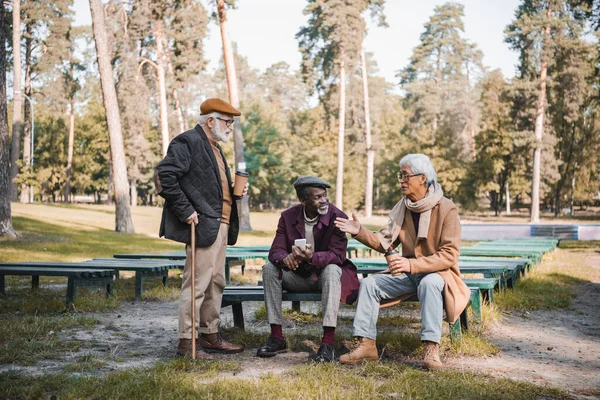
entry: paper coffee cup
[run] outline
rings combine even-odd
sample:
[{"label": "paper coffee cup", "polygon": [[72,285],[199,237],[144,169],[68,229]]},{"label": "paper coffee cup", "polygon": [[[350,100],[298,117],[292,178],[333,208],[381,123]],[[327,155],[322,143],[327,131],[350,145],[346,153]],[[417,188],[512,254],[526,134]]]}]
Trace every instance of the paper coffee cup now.
[{"label": "paper coffee cup", "polygon": [[400,255],[398,251],[396,250],[391,250],[387,252],[386,251],[385,256],[386,260],[388,264],[388,266],[391,266],[392,261],[400,258]]},{"label": "paper coffee cup", "polygon": [[247,172],[240,171],[236,171],[235,174],[235,184],[233,190],[233,195],[238,198],[241,198],[243,194],[246,185],[248,181],[249,175]]}]

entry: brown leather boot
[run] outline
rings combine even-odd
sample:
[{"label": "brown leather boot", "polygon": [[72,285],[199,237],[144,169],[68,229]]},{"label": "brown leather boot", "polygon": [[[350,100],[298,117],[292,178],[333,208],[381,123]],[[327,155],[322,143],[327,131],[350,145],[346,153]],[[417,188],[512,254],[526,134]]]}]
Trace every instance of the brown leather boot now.
[{"label": "brown leather boot", "polygon": [[350,365],[358,364],[366,360],[377,360],[379,359],[375,340],[370,339],[362,337],[360,340],[358,347],[351,352],[340,356],[339,360],[341,364],[345,364]]},{"label": "brown leather boot", "polygon": [[[179,339],[179,342],[177,350],[177,355],[182,356],[192,357],[192,339]],[[214,359],[213,356],[203,351],[201,347],[197,346],[196,353],[196,359],[202,359],[207,360]]]},{"label": "brown leather boot", "polygon": [[439,344],[434,342],[427,341],[423,341],[424,347],[424,356],[423,365],[428,369],[437,369],[442,368],[442,364],[439,355]]},{"label": "brown leather boot", "polygon": [[244,346],[227,342],[219,333],[209,334],[204,334],[202,333],[198,341],[199,344],[206,353],[232,354],[236,353],[240,353],[244,351]]}]

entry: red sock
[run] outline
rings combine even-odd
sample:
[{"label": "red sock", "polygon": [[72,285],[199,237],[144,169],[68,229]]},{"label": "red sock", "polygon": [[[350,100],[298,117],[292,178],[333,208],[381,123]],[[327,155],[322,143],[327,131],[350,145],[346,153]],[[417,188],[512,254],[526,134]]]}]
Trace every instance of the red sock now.
[{"label": "red sock", "polygon": [[322,343],[327,344],[331,346],[334,346],[334,341],[335,327],[323,327],[324,335],[323,333]]},{"label": "red sock", "polygon": [[280,325],[271,324],[271,336],[283,340],[284,338],[282,332],[282,326]]}]

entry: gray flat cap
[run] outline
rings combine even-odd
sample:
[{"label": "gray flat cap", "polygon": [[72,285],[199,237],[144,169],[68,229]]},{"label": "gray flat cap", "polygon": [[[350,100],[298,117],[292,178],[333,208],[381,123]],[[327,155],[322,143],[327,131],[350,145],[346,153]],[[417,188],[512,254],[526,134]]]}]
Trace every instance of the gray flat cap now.
[{"label": "gray flat cap", "polygon": [[294,183],[294,186],[296,189],[304,186],[315,187],[327,188],[331,188],[331,185],[325,181],[317,177],[311,176],[301,176],[303,177],[299,177]]}]

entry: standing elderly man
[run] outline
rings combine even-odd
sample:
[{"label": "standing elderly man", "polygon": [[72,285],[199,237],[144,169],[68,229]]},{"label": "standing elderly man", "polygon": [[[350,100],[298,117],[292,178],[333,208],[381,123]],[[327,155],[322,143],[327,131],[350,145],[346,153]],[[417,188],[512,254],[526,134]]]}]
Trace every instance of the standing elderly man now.
[{"label": "standing elderly man", "polygon": [[[179,303],[179,341],[177,355],[192,356],[192,311],[198,316],[200,336],[197,340],[198,345],[197,358],[212,358],[211,353],[238,353],[244,350],[243,346],[227,342],[219,333],[220,311],[223,291],[225,286],[224,268],[227,244],[236,244],[239,228],[239,223],[237,207],[232,190],[233,186],[228,165],[218,142],[228,142],[233,128],[234,117],[242,114],[227,102],[216,98],[211,98],[201,103],[199,124],[193,129],[180,134],[171,141],[166,156],[156,167],[161,188],[157,188],[160,195],[165,199],[159,235],[178,242],[186,243],[186,260]],[[191,310],[191,267],[190,226],[193,221],[196,225],[195,282],[196,310]],[[243,196],[247,193],[246,186]]]},{"label": "standing elderly man", "polygon": [[[266,307],[271,330],[271,335],[266,344],[258,350],[257,357],[270,357],[287,351],[287,345],[282,332],[282,290],[295,291],[322,291],[323,319],[323,334],[322,341],[314,360],[320,362],[330,362],[334,360],[334,336],[340,300],[347,304],[351,304],[357,299],[359,284],[355,266],[346,257],[347,239],[345,234],[333,224],[336,218],[347,218],[344,213],[328,202],[327,189],[331,187],[325,180],[311,176],[297,178],[294,185],[300,204],[282,212],[269,254],[269,260],[263,268],[263,277]],[[297,238],[306,243],[296,245]]]}]

